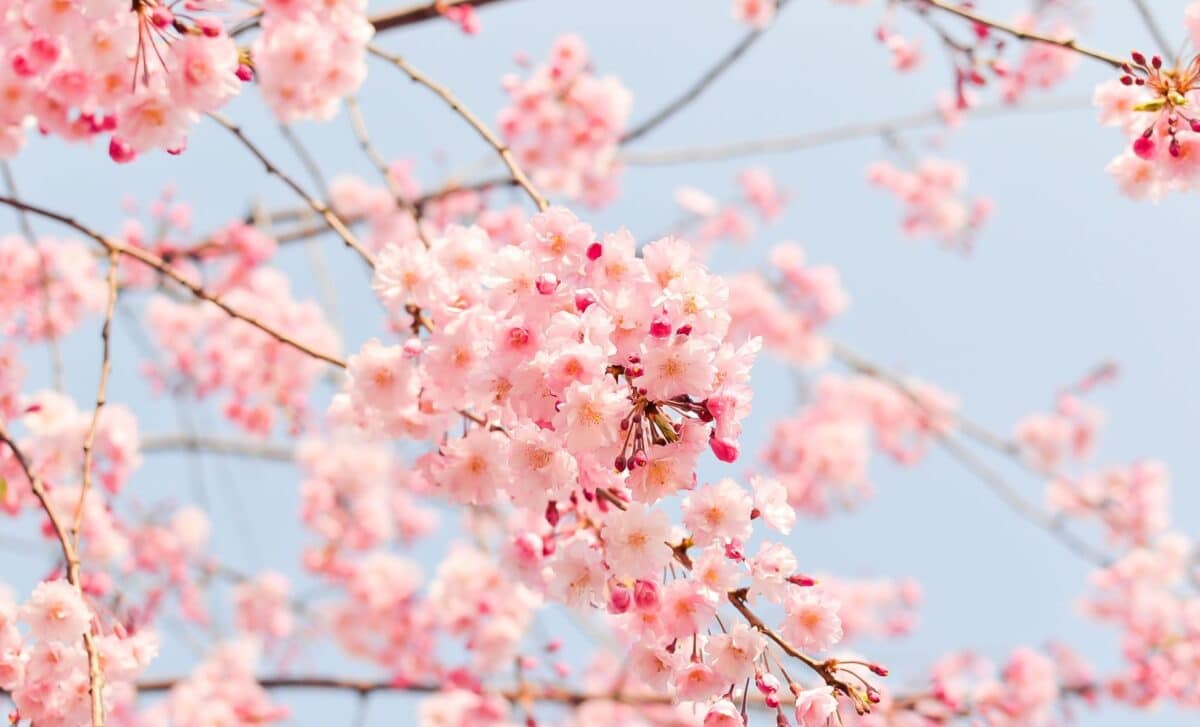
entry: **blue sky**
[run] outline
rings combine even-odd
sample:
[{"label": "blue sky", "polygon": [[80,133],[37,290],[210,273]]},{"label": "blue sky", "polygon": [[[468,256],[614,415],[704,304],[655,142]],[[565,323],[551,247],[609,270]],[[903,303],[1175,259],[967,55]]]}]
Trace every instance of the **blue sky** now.
[{"label": "blue sky", "polygon": [[[1190,231],[1200,218],[1194,198],[1177,196],[1157,205],[1124,200],[1102,169],[1124,142],[1119,133],[1098,127],[1090,107],[978,119],[945,139],[933,153],[968,164],[970,194],[992,195],[997,208],[968,257],[900,237],[898,206],[864,181],[865,165],[890,153],[878,138],[733,161],[628,169],[619,201],[586,217],[601,231],[627,225],[639,238],[658,233],[679,217],[671,193],[685,183],[727,198],[736,173],[748,164],[766,165],[793,197],[783,219],[763,230],[755,247],[717,256],[716,268],[731,271],[758,264],[771,243],[796,239],[815,261],[838,266],[853,304],[833,328],[835,337],[895,369],[925,377],[958,394],[971,417],[1004,432],[1023,414],[1051,406],[1055,392],[1104,359],[1119,362],[1122,377],[1095,397],[1110,414],[1095,462],[1104,464],[1154,456],[1173,471],[1173,520],[1188,533],[1200,527],[1195,445],[1200,405],[1200,312],[1194,282],[1200,255]],[[1116,633],[1079,619],[1074,606],[1086,585],[1088,566],[1007,510],[973,476],[937,453],[914,470],[873,463],[878,496],[855,513],[802,524],[792,535],[804,567],[852,576],[914,576],[926,587],[921,629],[906,640],[863,647],[894,667],[899,684],[949,648],[972,647],[1001,659],[1013,647],[1059,637],[1105,667],[1119,662]],[[933,38],[909,23],[930,53],[922,72],[898,77],[873,35],[879,7],[850,8],[816,0],[794,3],[748,56],[693,105],[636,145],[651,150],[800,133],[927,110],[949,76]],[[483,34],[468,39],[444,22],[389,33],[378,40],[454,90],[485,119],[492,120],[504,101],[498,80],[518,50],[540,58],[559,32],[582,34],[600,71],[618,75],[635,94],[635,121],[656,109],[742,36],[725,0],[591,3],[580,0],[513,0],[481,11]],[[104,149],[37,140],[12,164],[24,198],[69,212],[102,229],[115,230],[124,193],[149,201],[169,182],[195,207],[196,229],[204,232],[245,211],[249,199],[291,207],[295,200],[223,130],[206,122],[180,158],[155,154],[123,168],[110,163]],[[295,575],[302,534],[296,523],[296,472],[289,466],[205,457],[202,467],[216,522],[214,550],[246,570],[268,566]],[[487,156],[487,148],[435,98],[384,65],[372,63],[362,102],[375,140],[386,156],[411,158],[426,183]],[[147,394],[137,368],[140,356],[118,318],[111,397],[140,413],[144,435],[177,431],[171,403]],[[332,260],[347,350],[381,330],[360,267],[334,239],[325,238],[325,255]],[[1152,45],[1130,1],[1105,0],[1080,34],[1091,44],[1117,54]],[[300,124],[296,130],[331,173],[350,170],[374,180],[343,114],[328,124]],[[789,373],[769,362],[758,366],[757,399],[744,450],[756,452],[772,419],[795,409],[795,381]],[[142,499],[189,499],[192,465],[177,455],[154,455],[136,478],[133,491]],[[250,89],[227,110],[270,155],[302,180],[303,170]],[[96,337],[89,327],[66,343],[69,390],[82,405],[94,394]],[[287,695],[298,725],[350,723],[351,697]],[[1074,77],[1046,98],[1085,98],[1110,69],[1083,61]],[[50,561],[13,552],[5,561],[6,580],[26,590]],[[1183,716],[1166,710],[1143,719],[1121,712],[1080,717],[1083,725],[1183,724]],[[393,724],[411,710],[411,700],[383,696],[373,702],[367,725]],[[1173,39],[1182,40],[1182,0],[1155,0],[1152,5]],[[301,293],[316,295],[303,251],[291,250],[282,259]],[[995,463],[1030,499],[1041,500],[1042,484],[1001,461]],[[178,673],[190,659],[187,648],[176,644],[153,669],[155,673]],[[48,383],[42,351],[28,355],[32,387]],[[991,15],[1008,17],[1025,3],[991,0],[979,4]],[[901,135],[915,151],[926,149],[935,133],[927,129]],[[346,666],[330,654],[313,669],[330,672]],[[702,478],[732,473],[708,462]],[[213,430],[220,424],[211,413],[199,417]]]}]

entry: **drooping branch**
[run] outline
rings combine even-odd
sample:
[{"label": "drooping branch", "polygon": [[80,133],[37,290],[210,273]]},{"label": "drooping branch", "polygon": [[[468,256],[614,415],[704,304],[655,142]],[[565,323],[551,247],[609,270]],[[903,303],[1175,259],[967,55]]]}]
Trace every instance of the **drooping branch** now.
[{"label": "drooping branch", "polygon": [[[630,143],[647,134],[681,111],[697,99],[714,83],[723,75],[768,31],[775,21],[764,28],[756,28],[748,32],[744,37],[680,94],[647,119],[625,133],[621,140],[622,144]],[[776,20],[779,12],[788,4],[789,0],[779,0],[776,9]]]},{"label": "drooping branch", "polygon": [[[1112,561],[1111,557],[1065,529],[1060,521],[1027,500],[1000,475],[951,434],[932,429],[931,436],[945,452],[982,481],[1002,501],[1019,516],[1045,531],[1075,554],[1100,568],[1107,567]],[[912,404],[928,414],[934,414],[918,394],[901,378],[842,344],[833,342],[833,356],[843,364],[861,374],[879,380],[906,397]],[[1022,455],[1018,447],[961,415],[949,414],[964,434],[1012,458],[1024,466],[1032,468]],[[1034,469],[1041,476],[1054,477],[1055,473]]]},{"label": "drooping branch", "polygon": [[[7,446],[29,483],[31,491],[48,520],[62,552],[68,582],[82,597],[81,564],[76,547],[63,521],[51,502],[44,484],[32,469],[27,458],[11,436],[4,424],[0,420],[0,443]],[[93,727],[104,727],[105,721],[103,698],[103,674],[101,669],[99,649],[96,645],[93,632],[89,630],[82,635],[88,662],[89,692],[91,705],[91,722]]]},{"label": "drooping branch", "polygon": [[539,211],[545,211],[549,206],[545,197],[537,191],[528,177],[518,164],[510,148],[503,142],[469,109],[446,87],[434,81],[407,62],[402,56],[385,51],[373,45],[368,45],[368,52],[390,63],[403,72],[414,82],[429,89],[445,101],[455,113],[464,119],[497,154],[508,170],[511,177],[517,185],[521,187],[534,203]]},{"label": "drooping branch", "polygon": [[330,228],[342,239],[346,246],[354,250],[372,269],[375,264],[374,258],[335,212],[324,203],[311,196],[293,179],[267,158],[258,146],[251,141],[237,124],[220,114],[212,113],[208,116],[232,133],[264,166],[267,173],[277,177],[298,195],[316,213],[323,218]]},{"label": "drooping branch", "polygon": [[918,9],[931,7],[969,21],[976,25],[993,29],[1024,41],[1042,43],[1063,48],[1104,63],[1119,69],[1126,61],[1110,54],[1079,45],[1074,38],[1060,38],[1035,32],[1023,30],[1014,26],[979,14],[969,7],[944,0],[910,0]]},{"label": "drooping branch", "polygon": [[73,229],[101,245],[107,252],[125,255],[150,267],[181,285],[197,298],[210,302],[232,317],[242,320],[280,342],[312,357],[342,368],[346,367],[345,361],[333,355],[318,351],[302,343],[291,336],[268,325],[259,320],[232,307],[220,297],[184,276],[156,255],[140,248],[128,246],[108,238],[66,215],[6,196],[0,196],[0,203],[50,219]]},{"label": "drooping branch", "polygon": [[1135,7],[1148,31],[1151,35],[1162,54],[1171,54],[1174,52],[1172,46],[1160,24],[1158,22],[1146,0],[1132,0]]}]

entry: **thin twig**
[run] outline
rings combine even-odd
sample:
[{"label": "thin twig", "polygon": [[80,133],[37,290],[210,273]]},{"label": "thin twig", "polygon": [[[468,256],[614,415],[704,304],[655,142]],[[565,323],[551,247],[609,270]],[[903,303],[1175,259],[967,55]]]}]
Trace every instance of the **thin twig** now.
[{"label": "thin twig", "polygon": [[[945,452],[978,478],[1003,502],[1018,515],[1046,532],[1078,556],[1099,567],[1106,567],[1112,562],[1110,557],[1064,528],[1061,522],[1026,499],[999,474],[950,434],[933,428],[929,431],[932,437]],[[913,389],[902,379],[842,344],[833,341],[833,355],[845,365],[859,373],[877,379],[899,392],[924,413],[937,415]],[[1025,464],[1016,447],[982,427],[962,417],[948,413],[954,418],[956,424],[969,423],[963,430],[965,434],[1014,458],[1020,463]]]},{"label": "thin twig", "polygon": [[267,173],[277,177],[302,198],[311,209],[324,219],[330,228],[371,267],[375,266],[374,258],[335,212],[322,202],[309,195],[298,183],[269,160],[265,155],[245,134],[239,126],[229,119],[219,114],[210,113],[209,117],[228,130],[263,164]]},{"label": "thin twig", "polygon": [[294,461],[295,456],[294,449],[288,445],[234,438],[225,438],[185,433],[162,434],[143,437],[140,443],[140,450],[143,454],[150,453],[168,453],[176,451],[203,452],[284,462]]},{"label": "thin twig", "polygon": [[[716,145],[651,151],[632,151],[623,153],[620,158],[625,163],[638,166],[652,166],[723,160],[745,156],[801,150],[839,142],[876,137],[884,133],[935,125],[943,123],[944,118],[940,111],[932,110],[871,122],[841,125],[833,128],[780,137]],[[1069,97],[1020,106],[999,103],[977,107],[967,112],[973,118],[997,118],[1027,112],[1055,112],[1088,108],[1091,104],[1090,99]]]},{"label": "thin twig", "polygon": [[521,187],[534,203],[539,211],[545,211],[549,206],[546,198],[537,191],[528,177],[516,161],[511,149],[504,143],[446,87],[437,83],[413,67],[400,55],[387,52],[373,45],[368,45],[368,51],[377,57],[389,62],[407,75],[414,82],[424,86],[444,100],[452,110],[466,121],[488,145],[492,147],[506,166],[513,180]]},{"label": "thin twig", "polygon": [[913,0],[919,8],[932,7],[959,17],[981,26],[985,26],[1010,35],[1021,40],[1057,46],[1107,64],[1119,69],[1126,61],[1110,54],[1081,46],[1073,38],[1063,39],[1021,29],[994,19],[983,16],[966,7],[953,4],[945,0]]},{"label": "thin twig", "polygon": [[1158,22],[1149,6],[1145,0],[1131,0],[1155,42],[1159,46],[1160,52],[1165,55],[1169,55],[1174,53],[1172,46],[1167,37],[1162,27]]},{"label": "thin twig", "polygon": [[[630,143],[647,134],[681,111],[698,98],[717,80],[726,72],[773,26],[774,20],[769,26],[751,30],[736,44],[679,95],[647,119],[625,133],[621,139],[622,144]],[[787,4],[790,0],[778,0],[776,11],[776,18]]]},{"label": "thin twig", "polygon": [[[305,247],[317,283],[322,309],[331,323],[341,322],[337,302],[337,290],[329,271],[329,266],[321,246],[313,236],[305,240]],[[317,161],[293,130],[289,124],[279,123],[281,133],[298,157],[320,192],[323,201],[328,199],[328,185]],[[343,220],[349,226],[349,221]]]},{"label": "thin twig", "polygon": [[[0,422],[0,443],[7,445],[30,484],[30,488],[46,516],[59,543],[66,568],[67,580],[82,597],[81,574],[81,565],[78,553],[62,521],[50,501],[43,482],[32,470],[26,457],[13,440],[2,422]],[[91,722],[94,727],[104,727],[105,722],[103,698],[103,676],[100,664],[100,655],[91,630],[95,625],[89,625],[89,631],[83,634],[83,641],[88,660],[89,690],[91,705]]]},{"label": "thin twig", "polygon": [[197,297],[213,304],[229,315],[247,323],[282,343],[310,356],[341,368],[347,367],[345,361],[333,355],[315,350],[284,333],[230,306],[220,297],[188,279],[157,256],[140,248],[127,246],[106,237],[66,215],[6,196],[0,196],[0,203],[53,220],[71,228],[97,242],[109,252],[116,252],[139,261],[175,281]]},{"label": "thin twig", "polygon": [[86,497],[91,487],[95,437],[97,432],[102,411],[107,401],[107,388],[111,370],[111,331],[118,294],[117,278],[120,256],[120,252],[110,251],[108,260],[109,264],[107,276],[107,302],[104,321],[101,330],[101,360],[99,382],[92,417],[82,445],[83,453],[83,466],[80,493],[76,506],[70,533],[73,539],[74,548],[79,549],[79,533],[82,522]]},{"label": "thin twig", "polygon": [[345,100],[353,132],[358,143],[363,152],[379,172],[397,205],[406,211],[413,221],[416,233],[426,249],[430,248],[431,244],[423,228],[421,217],[421,209],[404,195],[393,178],[386,160],[372,144],[362,111],[356,97],[352,95]]},{"label": "thin twig", "polygon": [[[50,308],[50,296],[49,289],[50,275],[47,257],[37,246],[36,236],[28,214],[23,210],[16,210],[19,225],[23,235],[39,256],[42,295],[41,300],[47,346],[50,355],[52,371],[52,380],[55,390],[61,393],[64,389],[64,369],[61,351],[51,325],[52,315]],[[9,162],[3,161],[0,166],[6,188],[6,193],[13,197],[20,197]]]}]

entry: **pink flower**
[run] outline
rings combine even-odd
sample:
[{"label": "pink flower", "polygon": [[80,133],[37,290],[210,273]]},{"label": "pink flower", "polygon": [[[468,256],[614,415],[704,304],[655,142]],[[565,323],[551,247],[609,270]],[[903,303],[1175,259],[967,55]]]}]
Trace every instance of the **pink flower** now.
[{"label": "pink flower", "polygon": [[67,644],[82,644],[81,636],[90,629],[92,614],[75,587],[64,580],[42,581],[34,589],[29,599],[21,609],[20,617],[29,627],[34,638]]},{"label": "pink flower", "polygon": [[671,559],[671,550],[667,543],[670,533],[670,521],[665,513],[637,502],[628,504],[624,511],[611,512],[605,519],[601,532],[605,548],[605,559],[613,573],[622,577],[656,576]]},{"label": "pink flower", "polygon": [[705,649],[714,670],[726,684],[737,684],[752,676],[755,672],[757,662],[766,646],[765,637],[755,629],[743,623],[732,625],[728,632],[716,634],[708,640]]},{"label": "pink flower", "polygon": [[713,485],[705,486],[685,498],[682,505],[684,523],[689,529],[695,543],[702,546],[713,542],[746,541],[752,533],[751,514],[753,503],[748,493],[731,479],[724,479]]},{"label": "pink flower", "polygon": [[734,18],[757,29],[763,29],[770,23],[774,16],[776,8],[776,0],[733,0],[732,13]]},{"label": "pink flower", "polygon": [[793,591],[784,602],[785,615],[781,632],[790,643],[798,648],[811,651],[823,651],[837,644],[842,639],[843,633],[841,621],[838,615],[839,603],[809,591]]},{"label": "pink flower", "polygon": [[737,706],[727,699],[722,699],[710,705],[703,721],[703,727],[744,727],[744,722]]},{"label": "pink flower", "polygon": [[799,727],[826,727],[833,716],[837,711],[837,700],[830,685],[816,688],[804,690],[799,693],[796,698],[795,716]]}]

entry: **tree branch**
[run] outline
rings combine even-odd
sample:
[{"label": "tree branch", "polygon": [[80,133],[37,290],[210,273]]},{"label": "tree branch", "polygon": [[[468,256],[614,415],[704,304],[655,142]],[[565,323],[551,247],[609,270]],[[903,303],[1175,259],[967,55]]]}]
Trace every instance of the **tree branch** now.
[{"label": "tree branch", "polygon": [[389,62],[407,75],[414,82],[424,86],[444,100],[456,114],[463,118],[498,155],[505,165],[515,183],[522,188],[534,203],[539,211],[545,211],[549,206],[546,198],[537,191],[528,177],[518,164],[509,147],[504,143],[472,112],[447,88],[437,83],[413,67],[400,55],[390,53],[372,45],[368,45],[368,51],[373,55]]}]

